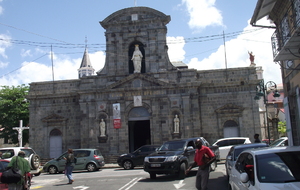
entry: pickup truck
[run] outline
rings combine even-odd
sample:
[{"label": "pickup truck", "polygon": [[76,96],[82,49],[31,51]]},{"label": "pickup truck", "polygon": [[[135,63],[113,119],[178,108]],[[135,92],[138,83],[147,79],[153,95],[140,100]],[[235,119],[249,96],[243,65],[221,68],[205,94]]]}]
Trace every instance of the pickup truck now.
[{"label": "pickup truck", "polygon": [[157,174],[177,174],[179,179],[185,179],[185,173],[186,169],[192,165],[194,161],[194,157],[196,148],[195,143],[197,139],[201,140],[204,146],[207,146],[213,151],[217,158],[215,162],[210,165],[210,171],[214,171],[217,166],[217,161],[219,157],[219,146],[210,146],[208,142],[202,137],[194,137],[196,138],[191,138],[178,140],[168,141],[163,144],[157,151],[145,157],[144,162],[144,170],[150,174],[150,179],[155,179]]}]

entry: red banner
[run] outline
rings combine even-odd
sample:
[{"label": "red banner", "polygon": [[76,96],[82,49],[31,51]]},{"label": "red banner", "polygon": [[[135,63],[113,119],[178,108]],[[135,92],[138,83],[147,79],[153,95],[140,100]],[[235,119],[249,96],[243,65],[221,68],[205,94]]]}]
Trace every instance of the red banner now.
[{"label": "red banner", "polygon": [[115,130],[116,129],[122,128],[121,127],[121,119],[114,119],[113,122]]}]

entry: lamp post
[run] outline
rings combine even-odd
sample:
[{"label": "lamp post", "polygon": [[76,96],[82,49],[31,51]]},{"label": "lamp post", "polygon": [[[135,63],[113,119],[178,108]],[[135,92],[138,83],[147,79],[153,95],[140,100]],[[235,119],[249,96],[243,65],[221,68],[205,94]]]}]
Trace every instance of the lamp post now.
[{"label": "lamp post", "polygon": [[265,120],[268,120],[268,114],[267,106],[268,102],[268,98],[267,97],[268,93],[267,91],[269,90],[273,92],[273,97],[280,97],[280,93],[278,92],[276,83],[272,81],[268,81],[265,85],[264,83],[264,79],[263,79],[257,84],[256,91],[256,96],[254,98],[255,100],[259,100],[263,95],[263,101],[265,105],[266,117],[264,120],[264,125],[267,126],[268,137],[269,143],[270,145],[270,131],[269,122]]}]

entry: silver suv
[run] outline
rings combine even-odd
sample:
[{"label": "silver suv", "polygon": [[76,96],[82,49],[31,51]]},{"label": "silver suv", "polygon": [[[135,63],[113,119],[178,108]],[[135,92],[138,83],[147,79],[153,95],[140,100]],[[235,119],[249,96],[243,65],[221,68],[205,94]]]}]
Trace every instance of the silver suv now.
[{"label": "silver suv", "polygon": [[2,152],[2,159],[10,161],[13,157],[18,155],[19,151],[24,151],[25,153],[25,159],[28,160],[31,170],[31,172],[30,173],[35,175],[36,176],[40,175],[42,167],[41,169],[41,167],[40,158],[32,148],[28,147],[7,147],[5,148],[0,148],[0,152]]}]

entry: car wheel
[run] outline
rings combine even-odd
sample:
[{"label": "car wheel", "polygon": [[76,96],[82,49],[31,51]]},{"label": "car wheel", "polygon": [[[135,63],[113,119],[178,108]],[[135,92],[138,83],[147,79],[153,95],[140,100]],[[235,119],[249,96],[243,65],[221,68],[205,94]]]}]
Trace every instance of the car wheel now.
[{"label": "car wheel", "polygon": [[185,178],[186,164],[185,163],[181,163],[178,174],[178,178],[180,179],[184,179]]},{"label": "car wheel", "polygon": [[59,171],[58,170],[56,166],[50,166],[48,170],[48,173],[51,174],[55,174]]},{"label": "car wheel", "polygon": [[132,161],[129,160],[125,160],[123,163],[123,168],[126,170],[133,169],[134,168],[133,165]]},{"label": "car wheel", "polygon": [[32,154],[31,156],[30,154],[29,161],[32,169],[35,170],[39,168],[40,166],[40,157],[36,154]]},{"label": "car wheel", "polygon": [[96,165],[92,163],[89,163],[86,168],[87,168],[87,171],[91,172],[96,171]]},{"label": "car wheel", "polygon": [[150,179],[156,179],[156,173],[150,173]]},{"label": "car wheel", "polygon": [[215,171],[215,170],[217,166],[217,162],[215,160],[212,164],[211,162],[210,169],[210,171]]}]

